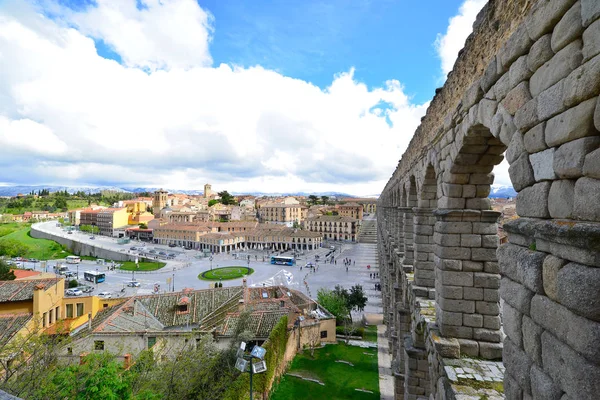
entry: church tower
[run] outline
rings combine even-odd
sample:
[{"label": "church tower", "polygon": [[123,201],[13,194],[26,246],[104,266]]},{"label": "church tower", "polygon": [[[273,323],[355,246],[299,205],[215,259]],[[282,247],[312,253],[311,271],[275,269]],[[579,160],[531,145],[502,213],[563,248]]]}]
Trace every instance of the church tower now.
[{"label": "church tower", "polygon": [[204,187],[204,197],[205,199],[209,199],[212,194],[211,184],[205,184]]},{"label": "church tower", "polygon": [[157,218],[159,214],[161,209],[165,207],[167,203],[167,198],[168,192],[164,190],[162,188],[157,191],[154,192],[153,207],[153,213]]}]

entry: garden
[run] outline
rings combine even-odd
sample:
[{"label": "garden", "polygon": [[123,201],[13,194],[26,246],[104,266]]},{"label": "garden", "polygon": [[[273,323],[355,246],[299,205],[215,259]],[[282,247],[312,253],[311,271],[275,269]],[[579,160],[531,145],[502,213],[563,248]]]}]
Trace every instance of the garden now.
[{"label": "garden", "polygon": [[227,266],[229,267],[224,267],[212,269],[204,272],[198,275],[198,278],[202,280],[218,281],[221,280],[228,280],[241,278],[247,275],[251,275],[254,271],[252,268],[240,266]]}]

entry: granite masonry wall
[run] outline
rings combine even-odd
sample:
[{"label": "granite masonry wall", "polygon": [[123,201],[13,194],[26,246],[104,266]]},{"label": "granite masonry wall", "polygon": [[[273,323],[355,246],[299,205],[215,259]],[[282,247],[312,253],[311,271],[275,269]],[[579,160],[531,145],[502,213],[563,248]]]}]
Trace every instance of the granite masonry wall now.
[{"label": "granite masonry wall", "polygon": [[[479,14],[469,38],[443,88],[437,90],[427,113],[380,197],[377,211],[384,317],[389,332],[397,399],[593,399],[600,391],[600,0],[508,0],[489,2]],[[500,214],[490,210],[490,185],[494,182],[493,168],[505,159],[509,162],[509,176],[517,193],[516,208],[519,218],[503,226],[510,242],[499,247],[496,224]]]}]

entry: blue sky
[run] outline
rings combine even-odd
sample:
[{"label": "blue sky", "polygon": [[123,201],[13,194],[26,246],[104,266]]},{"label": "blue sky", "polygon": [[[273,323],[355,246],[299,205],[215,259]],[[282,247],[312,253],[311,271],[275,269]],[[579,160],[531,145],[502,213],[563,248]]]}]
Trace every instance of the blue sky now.
[{"label": "blue sky", "polygon": [[[210,181],[216,190],[279,192],[311,192],[336,191],[359,195],[376,195],[383,188],[407,146],[437,87],[442,85],[485,0],[441,0],[423,1],[357,0],[349,1],[213,0],[0,0],[0,64],[7,66],[0,80],[0,145],[9,150],[0,162],[0,184],[29,184],[141,186],[194,189]],[[505,173],[496,183],[508,183]]]}]

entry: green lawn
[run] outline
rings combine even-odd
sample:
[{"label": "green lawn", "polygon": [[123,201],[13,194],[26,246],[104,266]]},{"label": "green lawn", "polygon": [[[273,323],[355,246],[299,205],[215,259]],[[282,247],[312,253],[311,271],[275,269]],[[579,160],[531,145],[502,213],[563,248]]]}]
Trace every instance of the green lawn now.
[{"label": "green lawn", "polygon": [[240,266],[231,266],[227,267],[216,268],[205,272],[198,275],[198,278],[202,280],[208,280],[212,281],[227,280],[235,279],[243,277],[243,276],[252,274],[255,271],[251,268]]},{"label": "green lawn", "polygon": [[[307,378],[317,379],[325,384],[323,385],[310,381],[306,381],[294,376],[284,375],[274,388],[270,400],[284,400],[291,399],[300,400],[325,399],[329,400],[362,399],[378,400],[380,396],[379,391],[379,379],[376,349],[369,349],[341,344],[329,345],[323,348],[315,350],[313,360],[308,350],[296,356],[292,362],[288,373],[297,374]],[[335,361],[340,360],[351,362],[354,366]],[[354,389],[365,389],[374,393],[369,393],[357,391]]]},{"label": "green lawn", "polygon": [[10,230],[13,231],[0,237],[0,241],[8,239],[13,239],[23,244],[29,248],[25,256],[27,258],[34,258],[42,260],[59,259],[64,258],[72,253],[64,250],[60,244],[51,240],[41,239],[37,239],[30,236],[30,225],[26,224],[13,224],[9,223],[0,225],[0,231],[6,232]]},{"label": "green lawn", "polygon": [[377,342],[377,326],[375,325],[370,325],[365,327],[363,335],[363,340],[371,342]]},{"label": "green lawn", "polygon": [[122,263],[121,270],[134,271],[152,271],[157,270],[165,266],[167,264],[163,262],[139,262],[136,267],[136,263],[132,261],[127,261]]}]

